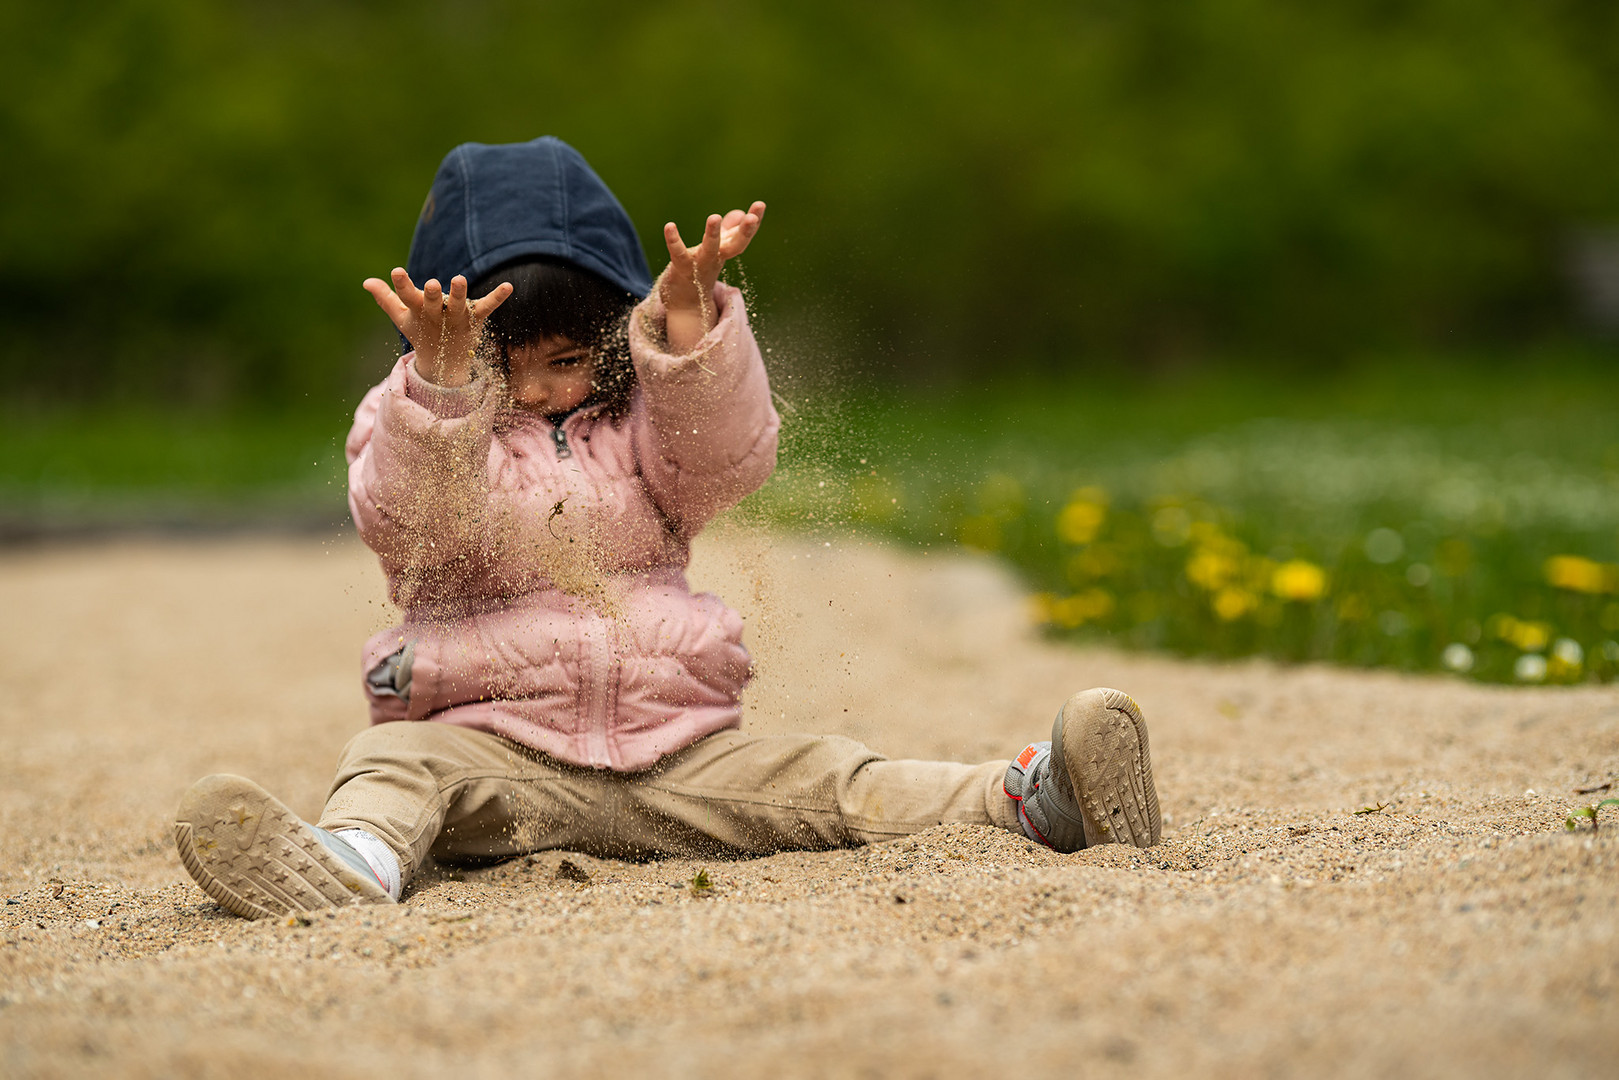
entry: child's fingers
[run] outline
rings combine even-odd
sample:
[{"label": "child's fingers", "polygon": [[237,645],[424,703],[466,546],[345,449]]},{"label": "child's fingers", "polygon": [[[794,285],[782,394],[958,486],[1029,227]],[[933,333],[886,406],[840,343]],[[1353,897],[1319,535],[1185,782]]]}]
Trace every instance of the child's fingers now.
[{"label": "child's fingers", "polygon": [[376,278],[368,278],[363,283],[363,287],[372,297],[391,322],[403,332],[412,318],[411,310],[386,283]]},{"label": "child's fingers", "polygon": [[726,232],[733,230],[751,219],[751,229],[756,230],[765,212],[766,204],[761,201],[755,201],[748,210],[734,209],[725,214],[723,225]]},{"label": "child's fingers", "polygon": [[415,285],[405,269],[397,267],[390,273],[396,291],[402,301],[412,308],[421,308],[423,300],[423,294]]},{"label": "child's fingers", "polygon": [[721,254],[724,259],[734,258],[746,249],[759,228],[765,206],[764,202],[755,202],[748,212],[734,210],[726,215],[726,226],[722,242]]},{"label": "child's fingers", "polygon": [[689,251],[682,239],[675,223],[671,221],[664,226],[664,237],[671,259],[678,260],[688,258]]},{"label": "child's fingers", "polygon": [[435,335],[441,332],[443,323],[446,303],[442,288],[436,279],[429,279],[422,290],[423,301],[420,311],[420,317],[425,327]]},{"label": "child's fingers", "polygon": [[445,314],[450,320],[458,322],[470,321],[472,314],[472,306],[467,297],[467,279],[461,275],[456,275],[451,282],[450,290],[444,305]]},{"label": "child's fingers", "polygon": [[720,214],[712,214],[707,218],[703,237],[700,247],[701,256],[708,259],[718,256],[723,220]]},{"label": "child's fingers", "polygon": [[512,295],[514,288],[510,283],[502,283],[482,298],[472,303],[471,307],[474,317],[478,319],[485,319]]}]

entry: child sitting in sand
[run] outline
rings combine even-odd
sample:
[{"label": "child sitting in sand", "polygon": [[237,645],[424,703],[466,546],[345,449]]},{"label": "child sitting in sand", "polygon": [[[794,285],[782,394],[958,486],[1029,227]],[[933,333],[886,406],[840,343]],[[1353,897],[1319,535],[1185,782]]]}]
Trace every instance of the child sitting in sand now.
[{"label": "child sitting in sand", "polygon": [[742,734],[740,696],[751,672],[739,616],[711,594],[692,594],[685,577],[691,539],[716,515],[761,486],[774,468],[779,420],[740,292],[717,281],[723,263],[746,250],[766,213],[764,203],[708,218],[700,243],[688,249],[673,222],[663,230],[671,262],[654,284],[628,214],[575,150],[550,137],[516,145],[460,145],[440,167],[417,224],[406,269],[364,285],[412,347],[360,405],[347,444],[350,507],[362,538],[378,555],[405,622],[368,642],[362,668],[373,724],[348,743],[318,826],[307,824],[250,780],[221,774],[198,781],[181,800],[174,834],[182,863],[201,887],[229,911],[251,918],[359,901],[394,902],[426,858],[490,860],[554,848],[620,858],[741,855],[875,843],[950,821],[1001,826],[1066,853],[1107,841],[1153,845],[1161,828],[1143,718],[1131,697],[1106,688],[1077,694],[1060,708],[1050,741],[1031,744],[1013,760],[976,765],[885,759],[845,737]]}]

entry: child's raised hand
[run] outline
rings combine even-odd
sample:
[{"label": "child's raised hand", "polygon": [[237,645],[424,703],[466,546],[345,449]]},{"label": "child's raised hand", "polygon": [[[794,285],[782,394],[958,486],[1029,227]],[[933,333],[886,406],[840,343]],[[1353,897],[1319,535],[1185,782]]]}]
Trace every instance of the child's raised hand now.
[{"label": "child's raised hand", "polygon": [[670,258],[669,268],[660,280],[661,294],[667,314],[667,335],[671,351],[677,354],[688,352],[712,326],[714,314],[712,300],[713,290],[725,261],[738,256],[745,250],[758,230],[766,209],[765,202],[757,201],[746,211],[735,209],[724,215],[712,214],[707,220],[701,242],[694,248],[686,247],[674,222],[665,224],[664,235]]},{"label": "child's raised hand", "polygon": [[367,278],[362,285],[414,348],[417,371],[425,379],[441,386],[461,386],[472,378],[472,362],[486,318],[512,294],[512,285],[504,282],[482,299],[468,300],[466,278],[458,274],[451,280],[449,294],[445,294],[437,279],[431,279],[419,290],[402,267],[391,272],[393,287],[377,278]]}]

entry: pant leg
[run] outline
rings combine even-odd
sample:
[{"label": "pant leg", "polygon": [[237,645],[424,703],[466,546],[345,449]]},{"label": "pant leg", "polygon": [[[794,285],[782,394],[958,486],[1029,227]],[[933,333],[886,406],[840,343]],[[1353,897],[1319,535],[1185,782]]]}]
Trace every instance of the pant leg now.
[{"label": "pant leg", "polygon": [[1003,791],[1004,761],[978,765],[908,760],[891,761],[844,737],[793,735],[755,737],[728,731],[710,736],[641,773],[621,774],[566,765],[497,736],[448,724],[399,722],[374,726],[359,733],[345,748],[319,827],[331,830],[360,827],[384,840],[400,859],[402,878],[407,883],[428,853],[448,857],[500,857],[560,848],[606,857],[737,855],[857,845],[890,839],[946,822],[985,824],[1019,832],[1014,805]]},{"label": "pant leg", "polygon": [[325,829],[361,828],[384,840],[400,860],[402,880],[408,882],[428,853],[450,858],[496,858],[555,848],[587,850],[603,813],[605,783],[610,774],[569,766],[493,734],[442,723],[396,722],[368,727],[346,745],[319,826]]},{"label": "pant leg", "polygon": [[851,739],[835,736],[788,735],[759,737],[721,731],[669,757],[645,772],[621,777],[613,794],[612,828],[622,855],[764,854],[777,851],[852,846],[904,836],[941,823],[974,823],[1020,831],[1013,802],[1004,793],[1005,760],[975,765],[921,760],[888,760]]}]

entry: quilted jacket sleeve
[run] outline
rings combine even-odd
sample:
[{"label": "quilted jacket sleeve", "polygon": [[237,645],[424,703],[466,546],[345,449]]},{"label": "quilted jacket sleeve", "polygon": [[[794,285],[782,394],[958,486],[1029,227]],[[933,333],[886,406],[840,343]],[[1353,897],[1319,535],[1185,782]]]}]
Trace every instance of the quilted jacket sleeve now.
[{"label": "quilted jacket sleeve", "polygon": [[428,571],[466,556],[482,539],[488,495],[492,405],[487,385],[480,381],[455,389],[437,387],[415,373],[412,353],[402,357],[385,381],[367,394],[359,407],[345,447],[349,466],[349,506],[362,539],[379,555],[388,574]]},{"label": "quilted jacket sleeve", "polygon": [[714,293],[718,321],[691,352],[678,357],[667,352],[664,311],[657,288],[631,315],[630,346],[641,390],[631,417],[642,476],[656,504],[679,536],[689,540],[712,518],[760,487],[775,468],[779,424],[759,347],[748,324],[744,302],[738,289],[720,284]]}]

